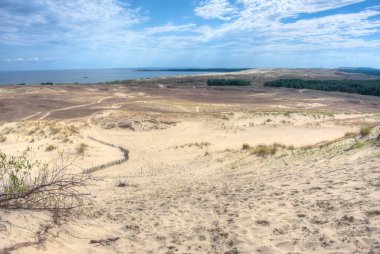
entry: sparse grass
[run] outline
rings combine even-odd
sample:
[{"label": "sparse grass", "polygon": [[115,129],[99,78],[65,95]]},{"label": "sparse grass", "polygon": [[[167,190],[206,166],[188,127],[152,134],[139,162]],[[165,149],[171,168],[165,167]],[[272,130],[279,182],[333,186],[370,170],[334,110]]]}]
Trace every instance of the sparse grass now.
[{"label": "sparse grass", "polygon": [[243,144],[242,149],[243,150],[247,150],[251,149],[250,145],[248,144]]},{"label": "sparse grass", "polygon": [[353,132],[349,132],[345,133],[344,137],[347,138],[352,138],[356,137],[357,134]]},{"label": "sparse grass", "polygon": [[15,132],[14,128],[7,127],[5,128],[0,132],[3,134],[7,134],[14,133]]},{"label": "sparse grass", "polygon": [[254,154],[260,157],[265,157],[269,155],[274,155],[277,151],[277,147],[273,145],[257,145],[251,152],[251,154]]},{"label": "sparse grass", "polygon": [[53,145],[48,145],[47,147],[46,145],[45,151],[49,152],[55,150],[57,147]]},{"label": "sparse grass", "polygon": [[379,216],[380,214],[380,210],[369,210],[371,211],[366,211],[366,215],[370,217],[377,216]]},{"label": "sparse grass", "polygon": [[128,187],[129,185],[125,179],[119,179],[116,184],[116,187]]},{"label": "sparse grass", "polygon": [[175,149],[183,148],[187,148],[188,146],[188,148],[195,147],[202,149],[206,147],[208,147],[212,144],[208,142],[194,142],[196,143],[192,143],[181,145],[177,146],[179,145],[172,147]]},{"label": "sparse grass", "polygon": [[310,145],[304,145],[306,146],[302,146],[301,149],[305,150],[309,150],[314,148],[316,146]]},{"label": "sparse grass", "polygon": [[61,129],[57,127],[50,126],[50,133],[49,131],[50,135],[54,135],[53,136],[58,134],[59,132],[60,134]]},{"label": "sparse grass", "polygon": [[295,150],[295,147],[292,145],[290,145],[286,147],[288,150]]},{"label": "sparse grass", "polygon": [[66,137],[62,139],[62,143],[66,143],[70,141],[71,140],[67,137]]},{"label": "sparse grass", "polygon": [[76,148],[76,152],[79,154],[84,154],[85,150],[86,151],[88,147],[88,145],[84,143],[80,143]]},{"label": "sparse grass", "polygon": [[350,148],[355,149],[356,149],[364,147],[367,143],[365,142],[359,141],[357,142]]},{"label": "sparse grass", "polygon": [[5,136],[1,134],[0,135],[0,143],[2,143],[6,141],[7,140],[6,136]]},{"label": "sparse grass", "polygon": [[368,136],[370,134],[373,127],[366,125],[364,127],[363,125],[360,129],[360,135],[363,137]]},{"label": "sparse grass", "polygon": [[243,144],[242,149],[242,150],[247,151],[249,151],[251,155],[256,155],[260,157],[265,157],[270,155],[274,155],[277,151],[280,146],[281,148],[285,147],[285,146],[277,144],[269,145],[259,145],[252,147],[251,146],[247,144]]}]

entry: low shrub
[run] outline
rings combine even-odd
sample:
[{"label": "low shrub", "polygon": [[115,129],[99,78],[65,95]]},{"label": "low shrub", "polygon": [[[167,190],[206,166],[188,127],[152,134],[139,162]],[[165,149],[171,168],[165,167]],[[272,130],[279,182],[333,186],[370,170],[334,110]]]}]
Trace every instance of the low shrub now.
[{"label": "low shrub", "polygon": [[80,143],[76,148],[76,152],[79,154],[84,154],[85,150],[86,151],[88,147],[88,145],[84,143]]},{"label": "low shrub", "polygon": [[249,150],[251,148],[249,144],[243,144],[242,149],[243,150]]},{"label": "low shrub", "polygon": [[48,145],[45,149],[45,151],[49,152],[55,150],[56,148],[56,146],[52,145]]},{"label": "low shrub", "polygon": [[250,154],[259,156],[260,157],[265,157],[269,155],[273,155],[277,152],[278,148],[283,148],[283,149],[287,148],[283,145],[276,144],[270,145],[258,145],[253,147],[248,144],[243,144],[242,149],[242,150],[251,152],[250,153]]},{"label": "low shrub", "polygon": [[370,134],[373,127],[366,125],[367,126],[362,126],[360,129],[360,135],[363,137],[368,136]]},{"label": "low shrub", "polygon": [[35,209],[50,210],[55,212],[55,216],[63,215],[63,211],[68,211],[82,204],[82,196],[76,188],[85,184],[86,177],[79,175],[73,175],[68,173],[68,169],[70,165],[57,163],[50,166],[39,162],[29,160],[24,157],[8,157],[4,154],[0,152],[0,208],[15,209]]},{"label": "low shrub", "polygon": [[254,154],[260,157],[265,157],[269,155],[274,155],[277,151],[277,147],[273,145],[257,145],[251,152],[251,154]]}]

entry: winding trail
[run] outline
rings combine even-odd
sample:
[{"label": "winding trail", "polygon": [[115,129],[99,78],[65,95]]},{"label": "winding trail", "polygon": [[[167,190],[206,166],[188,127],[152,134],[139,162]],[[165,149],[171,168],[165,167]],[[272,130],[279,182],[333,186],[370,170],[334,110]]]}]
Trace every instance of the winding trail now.
[{"label": "winding trail", "polygon": [[23,121],[27,120],[35,116],[37,116],[37,115],[42,113],[43,112],[39,112],[35,113],[21,119]]},{"label": "winding trail", "polygon": [[[56,112],[69,110],[73,109],[78,108],[89,106],[95,105],[100,103],[107,99],[114,98],[113,96],[107,96],[109,97],[105,97],[98,100],[94,103],[84,104],[74,106],[63,108],[57,109],[47,112],[37,120],[42,120],[49,116],[52,113]],[[31,117],[34,115],[30,116]],[[41,113],[40,111],[39,113]]]}]

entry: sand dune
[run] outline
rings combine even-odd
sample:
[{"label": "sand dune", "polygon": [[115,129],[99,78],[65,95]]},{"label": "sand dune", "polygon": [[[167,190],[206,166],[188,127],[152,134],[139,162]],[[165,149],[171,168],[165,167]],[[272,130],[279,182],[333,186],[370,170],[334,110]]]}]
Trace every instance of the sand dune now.
[{"label": "sand dune", "polygon": [[[0,132],[5,138],[0,145],[1,151],[13,156],[25,156],[50,163],[62,153],[75,161],[71,171],[79,175],[87,168],[123,158],[123,153],[116,147],[121,146],[129,149],[129,161],[92,172],[92,180],[80,188],[86,203],[70,217],[56,225],[51,213],[43,211],[11,210],[0,210],[0,253],[260,253],[378,253],[380,249],[379,235],[380,193],[380,158],[379,127],[373,128],[368,136],[362,137],[358,132],[362,125],[378,126],[380,122],[380,116],[369,106],[362,105],[361,113],[317,111],[310,105],[323,96],[309,91],[297,96],[313,96],[313,100],[301,110],[292,110],[289,106],[297,106],[298,101],[287,98],[276,101],[277,105],[284,105],[285,109],[265,106],[267,110],[261,110],[251,104],[222,103],[160,97],[153,100],[149,92],[140,95],[126,92],[121,96],[119,89],[115,98],[101,94],[83,101],[83,105],[92,104],[98,111],[86,111],[80,116],[74,114],[61,119],[55,113],[60,109],[32,112],[22,120],[3,122]],[[261,156],[253,152],[258,145],[273,145],[276,142],[277,151]],[[61,111],[82,110],[82,104],[70,105],[64,104]],[[78,153],[80,144],[86,144],[84,151]],[[93,88],[85,92],[98,93]],[[95,137],[103,142],[89,138]]]}]

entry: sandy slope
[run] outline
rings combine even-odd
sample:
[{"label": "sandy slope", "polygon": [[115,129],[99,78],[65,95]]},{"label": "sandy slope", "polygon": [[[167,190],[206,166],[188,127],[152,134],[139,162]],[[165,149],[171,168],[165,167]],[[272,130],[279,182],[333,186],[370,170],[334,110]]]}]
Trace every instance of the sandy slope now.
[{"label": "sandy slope", "polygon": [[[75,211],[74,215],[59,224],[54,224],[52,214],[42,211],[0,210],[0,253],[285,253],[380,253],[380,166],[379,126],[367,138],[343,136],[349,132],[357,132],[362,125],[380,126],[379,97],[305,90],[277,89],[258,86],[264,81],[285,76],[316,78],[351,78],[351,74],[343,75],[332,70],[249,70],[234,77],[249,78],[255,85],[248,88],[212,88],[205,85],[208,77],[204,76],[133,81],[123,84],[76,86],[72,85],[52,86],[14,86],[0,89],[0,150],[12,156],[26,156],[51,163],[61,153],[74,160],[73,172],[81,174],[84,169],[124,158],[121,151],[102,142],[128,148],[130,152],[128,162],[93,172],[91,181],[80,189],[85,199],[85,206]],[[283,145],[273,156],[259,157],[241,148],[245,144],[251,146],[275,143]],[[83,154],[77,151],[82,143],[87,145]],[[90,243],[94,240],[102,243]]]},{"label": "sandy slope", "polygon": [[[261,158],[241,150],[242,144],[280,143],[299,147],[339,138],[347,132],[357,130],[356,122],[365,120],[376,121],[378,115],[337,115],[293,114],[289,116],[282,113],[255,114],[243,113],[186,117],[180,120],[175,118],[176,124],[164,128],[135,131],[120,128],[104,129],[101,124],[61,123],[82,126],[79,133],[72,136],[73,143],[60,143],[56,135],[41,137],[32,143],[20,143],[25,137],[25,131],[19,126],[19,131],[8,135],[9,139],[1,146],[14,154],[21,153],[17,146],[27,144],[36,150],[43,142],[52,143],[74,154],[77,142],[86,142],[91,146],[79,161],[81,165],[101,163],[119,158],[121,152],[91,141],[86,137],[94,136],[107,142],[128,147],[131,152],[129,161],[124,164],[95,172],[94,181],[82,190],[91,201],[69,221],[60,226],[54,225],[50,229],[51,219],[48,213],[0,211],[0,248],[9,247],[18,243],[25,243],[13,253],[251,253],[376,253],[380,250],[379,237],[380,228],[379,219],[379,177],[380,153],[379,146],[368,144],[362,147],[346,151],[356,141],[348,139],[318,148],[302,148],[294,150],[280,150],[273,156]],[[90,240],[119,238],[107,244],[91,244]],[[38,230],[43,245],[24,244],[34,240]],[[48,160],[49,152],[40,151],[41,159]],[[117,187],[119,182],[127,183],[125,187]],[[50,233],[42,234],[47,227]]]}]

